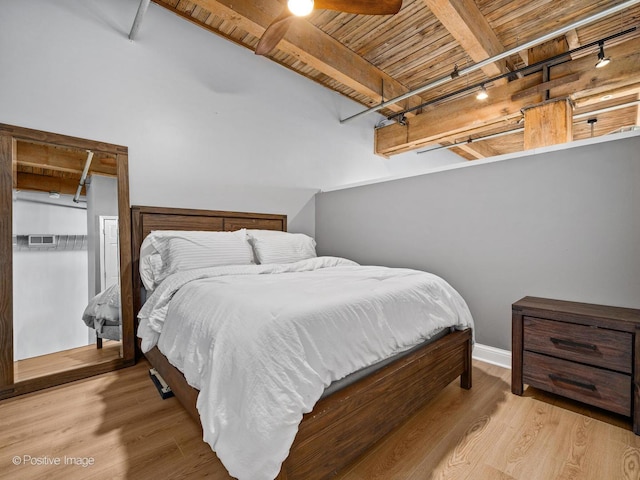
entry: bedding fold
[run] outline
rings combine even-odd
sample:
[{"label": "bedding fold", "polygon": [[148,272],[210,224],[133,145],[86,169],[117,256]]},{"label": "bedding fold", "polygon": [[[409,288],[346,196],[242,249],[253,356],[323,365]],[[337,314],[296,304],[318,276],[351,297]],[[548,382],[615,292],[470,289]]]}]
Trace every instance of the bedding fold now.
[{"label": "bedding fold", "polygon": [[83,313],[82,319],[87,326],[95,329],[97,337],[113,340],[121,340],[120,299],[120,291],[119,284],[113,284],[93,297],[89,302]]}]

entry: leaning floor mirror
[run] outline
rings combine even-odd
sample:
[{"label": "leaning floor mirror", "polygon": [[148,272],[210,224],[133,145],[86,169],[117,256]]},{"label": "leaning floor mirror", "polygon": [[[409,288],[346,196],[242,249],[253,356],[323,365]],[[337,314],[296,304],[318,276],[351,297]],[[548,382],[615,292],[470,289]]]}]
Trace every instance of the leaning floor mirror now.
[{"label": "leaning floor mirror", "polygon": [[0,267],[2,271],[0,286],[0,399],[6,398],[68,382],[131,365],[136,361],[132,303],[131,249],[128,174],[128,151],[126,147],[15,126],[0,124]]}]

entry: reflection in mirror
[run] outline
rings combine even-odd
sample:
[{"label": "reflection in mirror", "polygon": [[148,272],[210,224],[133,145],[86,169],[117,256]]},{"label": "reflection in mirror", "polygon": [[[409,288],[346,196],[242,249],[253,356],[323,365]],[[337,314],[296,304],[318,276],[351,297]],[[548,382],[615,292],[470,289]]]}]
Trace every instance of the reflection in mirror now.
[{"label": "reflection in mirror", "polygon": [[16,382],[95,363],[110,361],[122,356],[122,333],[119,294],[118,211],[117,159],[112,154],[22,140],[15,142],[13,173],[13,217],[12,221],[13,267],[14,378]]}]

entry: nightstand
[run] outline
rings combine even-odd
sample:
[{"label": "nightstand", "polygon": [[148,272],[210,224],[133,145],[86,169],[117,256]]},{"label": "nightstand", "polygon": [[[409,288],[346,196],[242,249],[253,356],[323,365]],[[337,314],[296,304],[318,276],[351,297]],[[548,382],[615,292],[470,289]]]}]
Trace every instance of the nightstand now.
[{"label": "nightstand", "polygon": [[512,393],[522,395],[525,384],[633,418],[633,432],[640,436],[640,360],[637,355],[640,351],[640,309],[624,308],[531,297],[525,297],[512,305]]}]

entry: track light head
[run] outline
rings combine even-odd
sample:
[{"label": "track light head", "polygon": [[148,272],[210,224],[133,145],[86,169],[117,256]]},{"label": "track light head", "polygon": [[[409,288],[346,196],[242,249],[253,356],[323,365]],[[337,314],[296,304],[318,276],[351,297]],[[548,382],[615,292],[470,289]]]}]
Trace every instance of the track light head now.
[{"label": "track light head", "polygon": [[488,98],[488,94],[484,85],[482,85],[477,95],[476,94],[476,99],[480,100],[484,100]]},{"label": "track light head", "polygon": [[611,60],[609,57],[605,57],[604,48],[604,42],[600,42],[599,45],[598,60],[595,66],[596,68],[600,68],[604,67],[609,64]]}]

